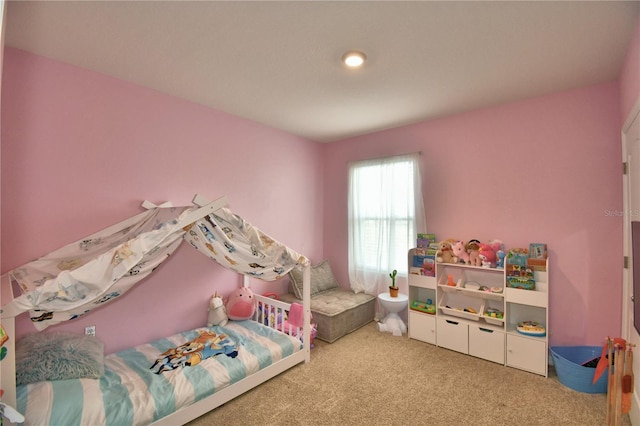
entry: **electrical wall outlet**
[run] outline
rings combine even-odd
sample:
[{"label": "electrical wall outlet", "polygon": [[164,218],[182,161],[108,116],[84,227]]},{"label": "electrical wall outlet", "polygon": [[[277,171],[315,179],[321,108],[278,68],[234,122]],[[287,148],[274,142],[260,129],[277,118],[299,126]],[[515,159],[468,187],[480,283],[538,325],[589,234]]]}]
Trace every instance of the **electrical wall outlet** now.
[{"label": "electrical wall outlet", "polygon": [[90,326],[85,327],[85,333],[86,335],[95,336],[96,334],[96,326],[94,325]]}]

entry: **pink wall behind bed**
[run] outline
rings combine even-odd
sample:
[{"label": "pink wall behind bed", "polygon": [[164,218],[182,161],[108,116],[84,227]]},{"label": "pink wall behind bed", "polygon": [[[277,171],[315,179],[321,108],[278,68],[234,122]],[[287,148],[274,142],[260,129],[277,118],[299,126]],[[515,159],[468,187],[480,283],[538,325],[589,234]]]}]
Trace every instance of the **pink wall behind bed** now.
[{"label": "pink wall behind bed", "polygon": [[[176,205],[189,204],[196,192],[211,198],[227,195],[232,210],[270,235],[316,261],[322,256],[322,174],[319,144],[246,120],[96,73],[7,47],[4,59],[2,102],[1,204],[2,208],[2,273],[142,211],[139,203],[145,199],[158,203],[170,200]],[[183,244],[169,262],[118,301],[67,324],[49,329],[83,332],[86,325],[97,325],[97,333],[110,352],[182,330],[202,325],[206,322],[208,297],[216,290],[225,295],[242,282],[239,276],[215,264]],[[17,336],[34,330],[25,314],[18,318]],[[282,291],[286,285],[282,282],[270,288],[252,280],[257,291]]]}]

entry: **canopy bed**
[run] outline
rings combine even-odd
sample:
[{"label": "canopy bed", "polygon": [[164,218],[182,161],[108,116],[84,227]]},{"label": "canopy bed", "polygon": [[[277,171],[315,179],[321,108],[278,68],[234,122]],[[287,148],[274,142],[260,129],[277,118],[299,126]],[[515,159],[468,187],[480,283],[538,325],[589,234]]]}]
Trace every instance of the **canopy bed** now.
[{"label": "canopy bed", "polygon": [[[116,424],[120,425],[183,424],[217,407],[293,366],[310,360],[310,271],[308,259],[263,233],[225,207],[227,200],[223,197],[212,202],[196,195],[193,206],[181,207],[143,203],[146,211],[2,275],[2,301],[1,324],[7,335],[7,357],[1,362],[0,388],[4,390],[2,401],[25,415],[25,424]],[[250,278],[272,281],[284,276],[294,268],[303,271],[304,285],[300,325],[284,327],[282,322],[272,319],[287,317],[291,304],[254,294],[260,308],[249,319],[185,331],[153,342],[105,356],[99,360],[100,374],[43,381],[40,375],[27,381],[20,370],[21,360],[17,360],[14,339],[15,317],[27,311],[38,331],[85,314],[95,307],[115,301],[140,280],[150,274],[185,240],[199,252],[244,276],[243,287],[249,288]],[[49,330],[35,335],[57,336]],[[175,364],[165,364],[169,356]],[[194,347],[199,357],[194,358]]]}]

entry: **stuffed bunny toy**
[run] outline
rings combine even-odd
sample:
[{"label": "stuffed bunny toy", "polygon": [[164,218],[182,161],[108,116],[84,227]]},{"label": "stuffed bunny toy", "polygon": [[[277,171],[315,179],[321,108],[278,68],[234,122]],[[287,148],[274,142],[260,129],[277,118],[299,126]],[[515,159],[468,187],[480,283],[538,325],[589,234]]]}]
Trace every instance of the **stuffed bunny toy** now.
[{"label": "stuffed bunny toy", "polygon": [[208,319],[207,326],[210,327],[215,325],[219,325],[223,326],[227,324],[228,318],[225,305],[222,298],[214,294],[210,300],[209,305]]}]

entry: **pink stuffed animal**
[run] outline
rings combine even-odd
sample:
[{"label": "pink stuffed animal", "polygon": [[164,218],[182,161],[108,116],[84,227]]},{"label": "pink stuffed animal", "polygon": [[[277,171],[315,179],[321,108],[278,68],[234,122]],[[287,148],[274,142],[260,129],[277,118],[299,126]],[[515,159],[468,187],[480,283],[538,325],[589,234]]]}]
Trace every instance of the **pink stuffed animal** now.
[{"label": "pink stuffed animal", "polygon": [[488,244],[480,244],[479,256],[482,263],[482,267],[488,268],[496,266],[496,254],[492,246]]},{"label": "pink stuffed animal", "polygon": [[456,241],[452,246],[453,255],[458,259],[458,262],[466,264],[470,264],[470,258],[469,254],[466,250],[464,241]]},{"label": "pink stuffed animal", "polygon": [[257,307],[257,301],[251,289],[242,287],[236,290],[229,296],[226,305],[227,315],[230,320],[243,320],[250,319],[253,315]]},{"label": "pink stuffed animal", "polygon": [[494,252],[502,251],[506,250],[505,249],[504,243],[500,240],[490,240],[489,243],[489,245],[493,248]]}]

